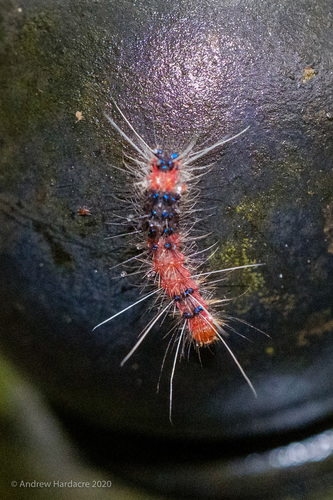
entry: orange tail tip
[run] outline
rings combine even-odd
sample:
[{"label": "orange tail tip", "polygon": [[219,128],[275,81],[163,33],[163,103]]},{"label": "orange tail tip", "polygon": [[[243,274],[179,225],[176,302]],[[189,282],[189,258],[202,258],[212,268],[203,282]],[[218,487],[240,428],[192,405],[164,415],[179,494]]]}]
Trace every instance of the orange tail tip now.
[{"label": "orange tail tip", "polygon": [[216,332],[217,329],[213,322],[213,320],[211,316],[198,315],[188,320],[188,326],[193,335],[193,339],[199,347],[209,345],[219,339]]}]

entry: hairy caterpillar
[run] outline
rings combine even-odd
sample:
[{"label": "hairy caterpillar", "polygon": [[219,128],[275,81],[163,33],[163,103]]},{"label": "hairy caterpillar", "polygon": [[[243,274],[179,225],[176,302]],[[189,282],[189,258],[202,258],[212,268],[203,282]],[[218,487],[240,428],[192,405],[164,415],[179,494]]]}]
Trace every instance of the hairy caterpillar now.
[{"label": "hairy caterpillar", "polygon": [[[94,330],[157,294],[161,303],[157,313],[148,323],[141,333],[137,342],[121,362],[121,367],[125,364],[141,344],[155,325],[171,312],[173,316],[178,317],[175,352],[170,380],[170,394],[169,417],[171,422],[173,382],[177,360],[184,356],[185,346],[193,344],[198,351],[203,346],[208,346],[217,341],[221,341],[233,359],[255,396],[256,394],[254,387],[225,339],[228,335],[225,329],[227,322],[217,316],[213,309],[214,305],[224,301],[213,299],[207,287],[207,280],[211,275],[242,268],[261,266],[261,264],[253,264],[201,273],[197,272],[198,265],[194,266],[193,257],[201,252],[193,252],[194,244],[188,245],[188,231],[182,231],[182,219],[186,212],[193,212],[194,204],[186,206],[186,192],[197,182],[200,177],[208,172],[211,165],[196,166],[195,162],[209,153],[245,133],[249,127],[231,137],[226,136],[211,146],[195,151],[195,142],[191,142],[185,150],[180,154],[174,152],[168,155],[160,148],[152,149],[137,132],[117,105],[113,103],[134,137],[133,141],[109,116],[105,115],[111,125],[127,142],[137,154],[135,158],[128,156],[124,168],[114,167],[126,172],[134,179],[135,189],[135,219],[138,223],[135,231],[118,235],[122,237],[131,234],[140,234],[142,253],[128,260],[136,260],[143,264],[142,272],[145,283],[155,285],[154,289],[132,304],[95,326]],[[142,235],[146,235],[143,242]]]}]

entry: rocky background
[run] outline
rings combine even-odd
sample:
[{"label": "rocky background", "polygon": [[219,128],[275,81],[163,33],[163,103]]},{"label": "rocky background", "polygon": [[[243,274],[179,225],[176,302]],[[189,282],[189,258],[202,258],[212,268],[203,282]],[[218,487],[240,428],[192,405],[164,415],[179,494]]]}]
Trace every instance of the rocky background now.
[{"label": "rocky background", "polygon": [[[329,1],[264,2],[162,2],[27,0],[23,3],[4,0],[1,5],[0,54],[0,274],[0,319],[2,352],[42,394],[72,438],[93,464],[146,488],[166,494],[241,498],[245,491],[255,499],[276,491],[276,497],[311,494],[331,486],[329,462],[332,443],[325,433],[327,456],[307,454],[296,473],[292,462],[272,462],[271,451],[328,430],[333,412],[332,375],[333,177],[332,9]],[[128,208],[117,200],[132,188],[129,178],[116,169],[131,151],[104,118],[105,111],[124,126],[114,109],[113,97],[147,143],[181,151],[194,139],[210,144],[227,134],[235,134],[249,125],[249,132],[209,157],[215,168],[201,180],[198,208],[209,209],[194,235],[210,234],[205,240],[197,240],[200,250],[218,241],[218,250],[208,265],[211,270],[259,262],[266,264],[256,270],[232,273],[216,292],[217,298],[231,298],[224,311],[270,334],[270,339],[241,323],[231,325],[253,342],[231,334],[229,343],[257,390],[258,398],[254,399],[232,360],[221,345],[202,352],[201,363],[194,352],[177,366],[174,384],[173,426],[168,422],[169,380],[173,356],[167,356],[158,395],[156,387],[167,342],[168,324],[154,330],[123,369],[118,366],[151,316],[146,306],[135,308],[92,333],[93,326],[138,299],[140,279],[121,275],[123,268],[109,269],[136,254],[127,240],[105,239],[118,233],[116,215],[128,215]],[[91,215],[79,215],[87,207]],[[260,456],[260,468],[252,457]]]}]

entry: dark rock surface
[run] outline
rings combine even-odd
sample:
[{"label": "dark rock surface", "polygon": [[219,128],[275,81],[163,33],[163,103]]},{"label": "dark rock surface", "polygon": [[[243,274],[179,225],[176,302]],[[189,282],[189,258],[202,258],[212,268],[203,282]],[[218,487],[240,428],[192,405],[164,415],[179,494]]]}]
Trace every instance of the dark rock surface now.
[{"label": "dark rock surface", "polygon": [[[183,2],[42,1],[26,0],[21,9],[6,0],[1,5],[0,86],[0,274],[1,348],[69,419],[112,432],[139,434],[146,444],[152,437],[156,447],[168,447],[167,438],[220,443],[221,456],[229,457],[231,448],[242,454],[240,442],[250,443],[247,450],[256,451],[256,439],[267,448],[286,441],[286,434],[327,420],[333,412],[332,365],[333,192],[332,161],[333,153],[332,10],[330,2]],[[167,357],[158,396],[155,391],[167,342],[167,325],[153,331],[123,369],[119,365],[150,316],[146,306],[135,308],[92,333],[94,325],[138,299],[137,276],[120,278],[121,268],[108,269],[133,255],[128,239],[104,239],[118,233],[115,214],[128,215],[129,209],[116,200],[131,181],[111,165],[122,167],[123,151],[133,154],[105,120],[104,112],[113,113],[112,96],[149,145],[159,144],[181,152],[193,138],[211,143],[228,133],[235,134],[250,124],[249,132],[208,158],[216,161],[213,170],[200,182],[199,208],[209,208],[211,216],[197,224],[209,238],[199,243],[200,250],[218,241],[220,245],[211,265],[217,268],[264,261],[265,267],[229,276],[229,289],[218,288],[217,297],[237,297],[226,305],[226,312],[270,333],[271,340],[242,324],[232,323],[236,330],[252,339],[253,344],[233,334],[228,341],[256,388],[259,397],[255,400],[222,344],[202,352],[202,367],[194,352],[177,367],[174,383],[173,426],[168,421],[169,379],[173,358]],[[82,218],[76,211],[89,206],[91,215]]]}]

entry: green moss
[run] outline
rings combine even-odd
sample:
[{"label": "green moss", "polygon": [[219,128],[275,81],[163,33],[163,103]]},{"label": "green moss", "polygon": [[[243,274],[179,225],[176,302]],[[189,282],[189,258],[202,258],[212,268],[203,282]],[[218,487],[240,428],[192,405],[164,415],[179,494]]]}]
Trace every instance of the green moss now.
[{"label": "green moss", "polygon": [[255,218],[258,211],[259,211],[258,207],[253,200],[249,200],[245,198],[243,202],[236,207],[236,212],[244,216],[250,221],[251,221]]},{"label": "green moss", "polygon": [[[222,246],[221,251],[212,259],[214,267],[221,268],[229,268],[257,264],[257,262],[253,255],[254,251],[252,244],[248,238],[244,238],[242,242],[238,245],[228,242]],[[259,283],[257,270],[253,267],[237,270],[247,281],[247,285],[252,287],[255,286],[255,289],[258,289]]]},{"label": "green moss", "polygon": [[283,200],[286,200],[289,195],[289,189],[288,185],[284,185],[283,178],[269,188],[264,192],[260,191],[252,197],[245,196],[242,200],[236,207],[236,213],[240,215],[243,219],[255,224],[258,228],[266,218],[271,209],[278,204],[283,203]]},{"label": "green moss", "polygon": [[[246,314],[251,308],[256,300],[260,303],[263,308],[269,311],[275,311],[285,318],[297,307],[297,299],[295,294],[286,292],[281,293],[281,290],[271,291],[269,293],[269,288],[261,271],[263,268],[260,266],[256,267],[249,267],[242,269],[236,269],[225,274],[221,273],[223,278],[226,278],[225,288],[229,290],[226,296],[237,299],[233,303],[233,309],[236,314]],[[255,254],[255,249],[252,243],[249,239],[245,238],[238,244],[227,242],[221,247],[221,251],[215,255],[211,260],[211,269],[230,269],[243,266],[258,264]]]},{"label": "green moss", "polygon": [[[61,8],[49,6],[35,14],[11,13],[13,23],[11,36],[5,37],[0,56],[0,117],[1,129],[0,184],[3,189],[17,195],[24,205],[24,215],[36,221],[46,217],[59,227],[66,221],[80,235],[88,229],[88,225],[76,218],[70,218],[81,200],[97,199],[99,194],[91,178],[81,166],[93,161],[91,153],[92,145],[89,141],[96,131],[96,125],[93,119],[97,108],[99,85],[96,75],[96,54],[103,53],[102,40],[105,35],[101,28],[84,25],[85,17],[79,26],[71,16],[63,18]],[[52,255],[58,265],[72,265],[72,259],[65,250],[52,244]],[[73,184],[73,205],[69,205],[63,189],[69,189]],[[76,111],[82,111],[84,119],[77,124]],[[0,22],[0,33],[6,33],[7,27]],[[107,91],[106,85],[102,84],[102,93]]]},{"label": "green moss", "polygon": [[279,313],[282,317],[287,318],[290,314],[297,306],[297,298],[295,294],[286,292],[280,293],[282,292],[277,290],[275,294],[266,295],[259,291],[259,300],[261,305],[268,311],[275,311]]},{"label": "green moss", "polygon": [[[0,100],[0,118],[5,127],[7,136],[13,136],[17,139],[19,135],[24,134],[29,127],[41,119],[47,119],[50,113],[55,110],[56,104],[53,94],[57,83],[64,75],[64,66],[61,62],[65,55],[58,52],[60,47],[55,44],[53,51],[49,53],[50,39],[54,42],[53,38],[59,21],[52,18],[50,14],[41,14],[26,21],[12,45],[7,48],[0,61],[0,84],[3,91]],[[9,79],[8,70],[11,74]]]},{"label": "green moss", "polygon": [[[93,44],[101,44],[101,34],[96,33],[92,41],[89,35],[89,27],[72,26],[69,19],[64,20],[56,7],[51,7],[29,17],[16,19],[16,34],[8,40],[0,57],[0,121],[2,125],[2,155],[0,159],[0,173],[10,177],[17,176],[29,164],[25,160],[23,164],[20,148],[26,141],[30,143],[38,139],[47,128],[48,132],[42,144],[38,144],[38,148],[52,165],[61,147],[65,153],[80,153],[80,145],[67,135],[66,139],[72,144],[66,144],[60,132],[69,126],[73,125],[73,136],[80,136],[83,128],[75,126],[76,121],[75,112],[83,111],[85,129],[90,122],[89,112],[95,109],[98,89],[91,82],[94,76],[87,76],[99,47]],[[5,168],[9,164],[13,165],[11,169]],[[47,172],[43,171],[43,177],[47,176]]]},{"label": "green moss", "polygon": [[[265,282],[259,266],[257,267],[246,267],[242,269],[236,269],[227,275],[228,279],[227,286],[237,291],[236,296],[239,295],[236,305],[238,313],[245,313],[251,308],[251,297],[258,295],[258,292],[264,293],[265,289]],[[235,244],[231,242],[227,242],[221,247],[221,251],[216,253],[210,261],[212,270],[221,269],[232,269],[241,266],[257,265],[257,261],[254,255],[254,249],[252,243],[248,238],[244,238],[240,244]]]}]

